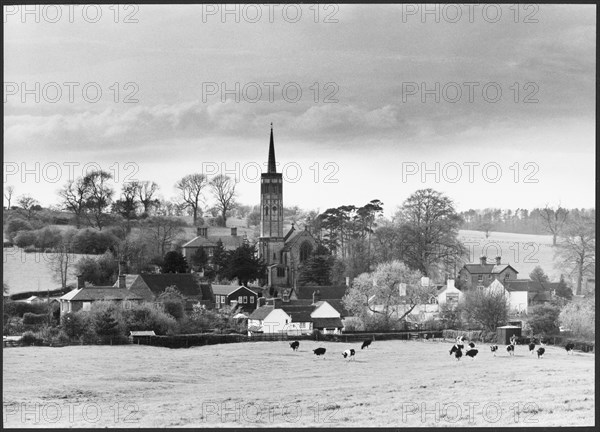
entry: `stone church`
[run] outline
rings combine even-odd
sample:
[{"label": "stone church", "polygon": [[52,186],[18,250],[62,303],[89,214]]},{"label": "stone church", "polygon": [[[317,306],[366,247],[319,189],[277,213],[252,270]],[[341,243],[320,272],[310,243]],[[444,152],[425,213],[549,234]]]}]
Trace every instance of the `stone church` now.
[{"label": "stone church", "polygon": [[267,172],[261,174],[261,184],[260,205],[261,211],[260,234],[258,245],[258,251],[259,255],[267,265],[267,286],[277,288],[285,295],[291,291],[282,288],[295,288],[300,265],[316,251],[317,244],[315,239],[307,229],[299,230],[292,224],[291,228],[284,236],[283,197],[283,181],[282,174],[277,172],[276,167],[273,128],[271,123],[271,128]]}]

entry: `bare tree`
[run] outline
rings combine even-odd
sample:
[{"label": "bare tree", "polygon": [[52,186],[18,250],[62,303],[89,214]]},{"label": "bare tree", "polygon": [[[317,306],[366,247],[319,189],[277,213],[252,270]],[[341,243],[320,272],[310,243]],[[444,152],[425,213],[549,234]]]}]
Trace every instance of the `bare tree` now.
[{"label": "bare tree", "polygon": [[137,186],[137,192],[140,203],[144,206],[144,214],[148,215],[152,206],[158,206],[158,199],[155,198],[155,195],[159,188],[158,184],[152,181],[142,181],[140,182],[136,182]]},{"label": "bare tree", "polygon": [[593,275],[595,272],[595,215],[593,216],[581,216],[570,221],[565,231],[563,240],[559,244],[555,256],[559,262],[558,266],[576,278],[576,294],[580,295],[584,277]]},{"label": "bare tree", "polygon": [[191,210],[193,218],[193,223],[195,226],[198,215],[198,209],[203,197],[202,192],[203,188],[207,185],[207,180],[205,174],[192,174],[184,177],[177,182],[175,186],[180,190],[182,202],[185,206]]},{"label": "bare tree", "polygon": [[17,201],[17,203],[21,208],[21,209],[25,211],[25,215],[29,221],[35,212],[41,210],[41,206],[37,200],[28,195],[21,195]]},{"label": "bare tree", "polygon": [[87,190],[89,195],[86,201],[86,207],[93,218],[93,222],[98,228],[100,231],[104,225],[105,227],[106,210],[111,203],[114,191],[108,183],[112,178],[112,175],[107,172],[100,170],[89,172],[83,179],[83,185]]},{"label": "bare tree", "polygon": [[547,205],[542,209],[541,208],[539,212],[543,225],[544,229],[548,232],[553,235],[553,246],[556,246],[557,242],[557,238],[561,233],[563,227],[566,222],[569,211],[563,208],[559,204],[558,208],[555,210]]},{"label": "bare tree", "polygon": [[136,199],[138,195],[138,186],[137,182],[125,182],[122,187],[121,198],[113,204],[113,212],[121,215],[126,221],[126,229],[128,234],[131,230],[131,220],[136,218],[136,213],[138,205]]},{"label": "bare tree", "polygon": [[54,278],[61,283],[62,288],[67,288],[67,279],[69,275],[69,269],[75,260],[75,256],[72,251],[72,240],[76,231],[71,230],[63,233],[60,243],[53,248],[48,260],[48,265],[53,274]]},{"label": "bare tree", "polygon": [[509,301],[503,290],[483,289],[476,289],[467,292],[465,296],[464,310],[468,319],[482,325],[487,331],[495,331],[498,326],[506,323],[509,315]]},{"label": "bare tree", "polygon": [[227,176],[220,174],[213,178],[213,179],[210,183],[211,190],[217,201],[216,208],[220,211],[223,221],[223,226],[226,226],[227,216],[227,212],[231,210],[235,204],[235,192],[236,184],[235,180]]},{"label": "bare tree", "polygon": [[180,219],[171,217],[159,216],[155,216],[145,220],[142,226],[143,232],[143,236],[151,242],[155,249],[157,254],[163,257],[172,244],[183,231],[183,227],[187,224]]},{"label": "bare tree", "polygon": [[4,192],[4,196],[7,200],[8,201],[8,205],[7,209],[10,209],[11,207],[11,200],[14,193],[14,186],[10,185],[6,187]]},{"label": "bare tree", "polygon": [[75,215],[76,227],[80,228],[81,224],[81,220],[87,209],[87,201],[89,196],[89,192],[82,178],[78,178],[76,181],[69,180],[65,186],[57,193],[61,199],[62,204],[66,210],[71,212]]}]

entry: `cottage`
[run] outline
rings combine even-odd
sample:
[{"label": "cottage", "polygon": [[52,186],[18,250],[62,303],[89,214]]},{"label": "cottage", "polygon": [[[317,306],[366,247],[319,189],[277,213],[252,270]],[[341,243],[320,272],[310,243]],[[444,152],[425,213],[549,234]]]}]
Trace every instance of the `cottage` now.
[{"label": "cottage", "polygon": [[448,279],[446,285],[439,289],[437,295],[437,303],[441,306],[446,306],[451,308],[455,308],[460,303],[463,301],[464,295],[462,291],[456,288],[454,279]]},{"label": "cottage", "polygon": [[59,298],[60,306],[60,313],[62,317],[65,313],[90,310],[93,302],[100,301],[111,301],[119,303],[125,308],[129,308],[133,304],[140,303],[145,299],[135,293],[123,288],[118,288],[111,286],[84,286],[83,278],[78,275],[78,288],[73,290]]},{"label": "cottage", "polygon": [[528,279],[519,279],[502,282],[496,280],[487,288],[490,290],[499,290],[505,293],[509,301],[509,307],[512,314],[526,314],[530,309],[533,306],[550,302],[553,298],[555,289],[558,287],[559,283],[550,283],[535,281]]},{"label": "cottage", "polygon": [[258,307],[258,298],[260,297],[259,293],[244,286],[228,285],[212,285],[212,291],[214,295],[214,302],[217,309],[230,305],[231,306],[239,306],[241,310],[252,312]]},{"label": "cottage", "polygon": [[496,262],[493,264],[487,264],[487,259],[484,255],[480,260],[480,264],[465,264],[459,272],[459,278],[457,282],[460,288],[468,290],[476,287],[480,288],[487,287],[495,280],[503,282],[516,279],[518,271],[508,264],[501,264],[501,257],[496,257]]},{"label": "cottage", "polygon": [[248,318],[248,329],[249,335],[256,333],[280,333],[286,331],[292,321],[292,319],[283,309],[275,308],[271,305],[267,305],[257,308]]},{"label": "cottage", "polygon": [[[117,283],[120,288],[126,289],[140,296],[147,301],[154,302],[164,292],[167,287],[174,286],[183,296],[185,300],[185,309],[189,311],[193,308],[193,305],[199,303],[207,308],[212,308],[214,304],[213,299],[213,295],[210,284],[201,282],[196,275],[188,273],[165,273],[158,274],[120,275]],[[131,281],[130,285],[126,284],[129,276]]]}]

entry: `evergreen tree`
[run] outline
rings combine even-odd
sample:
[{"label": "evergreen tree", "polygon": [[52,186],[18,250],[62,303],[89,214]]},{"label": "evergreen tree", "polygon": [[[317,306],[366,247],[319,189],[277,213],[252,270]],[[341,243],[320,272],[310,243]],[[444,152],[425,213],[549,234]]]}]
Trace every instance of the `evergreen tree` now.
[{"label": "evergreen tree", "polygon": [[185,258],[182,254],[176,251],[171,251],[165,254],[163,264],[161,269],[162,273],[183,273],[187,272],[187,262]]},{"label": "evergreen tree", "polygon": [[255,247],[247,243],[245,243],[236,249],[227,253],[223,269],[223,275],[230,280],[237,278],[241,285],[245,285],[250,281],[264,277],[266,271],[266,267],[263,261],[257,257]]},{"label": "evergreen tree", "polygon": [[330,276],[334,260],[332,256],[328,255],[315,255],[308,258],[300,267],[298,277],[298,284],[302,286],[305,285],[331,285],[331,280]]}]

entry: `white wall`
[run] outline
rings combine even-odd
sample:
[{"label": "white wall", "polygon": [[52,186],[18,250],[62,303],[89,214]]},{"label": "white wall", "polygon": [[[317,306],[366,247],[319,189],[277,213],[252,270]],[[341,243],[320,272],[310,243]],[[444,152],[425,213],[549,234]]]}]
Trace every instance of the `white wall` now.
[{"label": "white wall", "polygon": [[281,309],[274,309],[261,323],[263,333],[275,333],[280,332],[285,330],[288,324],[292,322],[291,317]]},{"label": "white wall", "polygon": [[311,318],[340,318],[341,316],[339,312],[328,303],[325,301],[311,313]]}]

